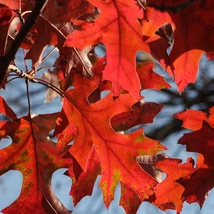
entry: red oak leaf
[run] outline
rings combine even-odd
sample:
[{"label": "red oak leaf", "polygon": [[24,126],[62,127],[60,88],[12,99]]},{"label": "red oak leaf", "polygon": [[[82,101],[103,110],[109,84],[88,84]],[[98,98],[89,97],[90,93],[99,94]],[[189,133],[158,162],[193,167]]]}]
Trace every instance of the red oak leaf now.
[{"label": "red oak leaf", "polygon": [[141,83],[141,87],[143,90],[146,89],[151,89],[158,90],[166,88],[169,88],[170,86],[164,79],[164,78],[154,72],[153,69],[154,63],[150,62],[138,62],[137,65],[137,72]]},{"label": "red oak leaf", "polygon": [[0,4],[0,27],[6,24],[8,24],[12,17],[12,13],[11,9],[6,6],[2,4]]},{"label": "red oak leaf", "polygon": [[[5,6],[1,9],[2,6],[0,7],[0,22],[1,30],[0,28],[1,33],[0,40],[1,45],[0,48],[0,55],[5,55],[7,49],[10,45],[10,44],[17,35],[18,32],[22,24],[19,15],[23,16],[26,10],[27,12],[31,11],[33,6],[36,2],[33,0],[22,1],[20,0],[0,0],[0,5],[7,5]],[[28,48],[32,46],[33,39],[31,34],[29,32],[28,35],[25,37],[21,46],[22,47]],[[4,21],[4,26],[1,26],[1,21]],[[3,13],[2,15],[1,13],[2,11]],[[20,12],[21,14],[18,13]]]},{"label": "red oak leaf", "polygon": [[203,154],[204,158],[204,163],[202,167],[197,171],[189,177],[181,179],[179,181],[185,188],[184,196],[189,203],[196,202],[198,202],[200,206],[202,206],[204,201],[205,200],[208,193],[214,186],[213,178],[214,172],[214,160],[213,156],[214,150],[214,129],[206,122],[204,122],[202,127],[200,130],[190,133],[186,134],[180,139],[178,143],[181,144],[186,145],[187,149],[187,151],[196,152]]},{"label": "red oak leaf", "polygon": [[[35,40],[34,44],[31,49],[30,49],[26,55],[26,59],[31,59],[34,67],[37,68],[37,66],[41,64],[42,60],[42,55],[44,50],[47,45],[52,45],[60,47],[62,47],[65,39],[65,36],[50,22],[46,19],[44,17],[40,16],[41,17],[38,17],[36,25],[34,25],[34,29],[31,31],[36,30]],[[51,38],[54,36],[54,39]]]},{"label": "red oak leaf", "polygon": [[204,166],[204,167],[199,169],[194,173],[191,175],[184,178],[179,179],[178,181],[183,187],[184,185],[185,190],[183,194],[183,198],[189,203],[192,203],[197,202],[201,208],[203,204],[206,199],[209,192],[214,186],[213,178],[214,174],[214,170],[212,166],[212,168]]},{"label": "red oak leaf", "polygon": [[43,12],[44,16],[52,23],[54,24],[59,23],[66,23],[70,22],[71,19],[75,19],[82,15],[93,12],[94,8],[88,1],[84,0],[49,0],[44,11]]},{"label": "red oak leaf", "polygon": [[120,205],[125,209],[126,213],[126,214],[130,214],[137,213],[137,211],[142,201],[140,199],[134,190],[127,186],[122,183],[121,184],[121,190]]},{"label": "red oak leaf", "polygon": [[12,119],[16,119],[17,117],[16,115],[11,108],[10,108],[2,97],[0,97],[0,114],[3,114],[7,116]]},{"label": "red oak leaf", "polygon": [[176,12],[181,9],[184,8],[196,0],[189,0],[191,1],[187,0],[149,0],[148,2],[147,0],[147,5],[150,6],[154,7],[159,10],[163,11],[167,11]]},{"label": "red oak leaf", "polygon": [[[206,52],[213,51],[214,46],[213,33],[214,24],[213,19],[214,19],[213,10],[214,6],[212,1],[210,0],[205,2],[195,1],[191,4],[189,4],[181,10],[179,10],[175,13],[171,12],[166,12],[162,13],[158,12],[154,12],[154,9],[148,9],[146,19],[149,20],[147,28],[147,22],[144,22],[144,34],[147,35],[147,31],[149,35],[156,32],[158,25],[160,26],[168,22],[172,24],[174,29],[174,43],[172,49],[169,56],[171,60],[167,63],[171,67],[167,70],[171,76],[175,78],[179,91],[182,92],[185,87],[190,83],[195,81],[198,69],[198,63],[203,53]],[[154,1],[149,0],[147,2],[148,5],[153,3]],[[159,18],[155,19],[154,17],[157,17],[157,13]],[[159,4],[157,0],[155,2]],[[162,24],[160,20],[163,20]]]},{"label": "red oak leaf", "polygon": [[5,5],[11,9],[12,10],[17,10],[19,6],[19,0],[9,0],[11,1],[7,0],[0,0],[0,3]]},{"label": "red oak leaf", "polygon": [[[137,161],[142,168],[154,178],[157,182],[161,182],[162,180],[163,172],[155,166],[155,163],[166,158],[169,158],[164,154],[160,154],[156,155],[145,155],[139,156],[137,157]],[[135,191],[127,186],[121,184],[121,189],[122,195],[121,193],[120,203],[124,208],[127,214],[129,214],[136,213],[141,203],[141,201]],[[161,209],[163,210],[170,209],[174,209],[174,206],[171,205],[171,203],[158,205],[154,203],[155,201],[155,194],[152,194],[147,201],[155,205]]]},{"label": "red oak leaf", "polygon": [[[100,9],[100,15],[94,23],[81,23],[80,31],[75,31],[67,37],[66,45],[76,47],[82,49],[85,47],[99,43],[103,43],[106,47],[107,51],[107,64],[103,73],[103,79],[111,81],[116,88],[122,86],[123,89],[129,91],[135,98],[139,99],[140,82],[135,70],[136,64],[136,52],[139,50],[150,52],[148,44],[143,42],[142,37],[142,26],[137,22],[138,18],[142,18],[142,12],[137,5],[135,1],[125,0],[127,1],[115,0],[100,1],[90,0],[91,3]],[[154,41],[154,37],[150,42]]]},{"label": "red oak leaf", "polygon": [[158,205],[163,205],[169,203],[173,203],[178,213],[180,213],[182,209],[183,203],[182,195],[185,190],[185,187],[178,183],[177,180],[183,177],[186,177],[192,174],[196,171],[197,171],[203,161],[203,157],[201,154],[198,159],[198,167],[194,169],[194,160],[190,157],[187,161],[187,163],[181,164],[181,160],[168,158],[160,161],[155,164],[156,167],[160,169],[167,174],[167,176],[165,180],[154,187],[156,198],[155,203]]},{"label": "red oak leaf", "polygon": [[201,129],[197,131],[191,133],[185,134],[184,135],[178,142],[180,144],[186,145],[187,147],[187,151],[193,152],[197,152],[203,154],[204,158],[204,163],[208,165],[213,166],[214,164],[213,156],[214,148],[214,130],[207,122],[203,122],[203,125]]},{"label": "red oak leaf", "polygon": [[214,52],[207,52],[206,55],[206,57],[210,60],[214,60]]},{"label": "red oak leaf", "polygon": [[[165,156],[167,155],[159,154],[157,155],[144,155],[137,157],[137,161],[143,169],[153,177],[156,181],[160,182],[162,179],[162,171],[157,168],[154,166],[157,161],[162,160],[167,157]],[[127,214],[129,214],[136,213],[141,203],[141,201],[135,191],[127,186],[123,184],[121,184],[121,192],[122,192],[120,200],[120,206],[121,204],[124,208]],[[155,198],[153,194],[148,200],[149,202],[153,202],[155,201],[151,199]]]},{"label": "red oak leaf", "polygon": [[137,102],[133,107],[132,105],[132,109],[127,112],[124,112],[116,115],[111,119],[111,123],[114,130],[117,131],[125,131],[128,129],[137,125],[148,123],[152,123],[154,117],[160,112],[163,107],[163,105],[158,104],[150,102],[148,103]]},{"label": "red oak leaf", "polygon": [[[18,120],[14,120],[13,122],[7,121],[1,128],[1,135],[3,134],[2,130],[5,130],[4,136],[10,136],[12,140],[12,144],[5,148],[0,150],[0,173],[2,174],[11,169],[18,170],[22,173],[23,177],[22,191],[18,199],[11,205],[3,210],[4,213],[30,213],[30,212],[43,214],[52,212],[63,213],[67,213],[68,211],[56,197],[50,184],[52,173],[57,169],[63,167],[67,167],[72,163],[70,159],[64,159],[60,157],[62,156],[55,148],[55,143],[50,141],[48,137],[49,132],[54,128],[54,126],[57,114],[53,114],[51,115],[41,115],[32,119],[32,126],[31,123],[27,117],[22,118]],[[7,128],[7,123],[9,123],[9,128]],[[33,133],[31,128],[33,126]]]},{"label": "red oak leaf", "polygon": [[87,169],[86,167],[86,171],[82,171],[78,178],[72,185],[71,189],[70,194],[73,198],[74,205],[76,205],[81,199],[87,195],[91,195],[97,176],[101,173],[100,161],[98,156],[94,149],[92,149],[90,156],[89,154]]},{"label": "red oak leaf", "polygon": [[145,13],[143,21],[142,19],[143,27],[143,34],[146,36],[151,36],[155,34],[161,26],[167,23],[173,23],[169,14],[165,12],[164,13],[154,9],[155,8],[147,7],[146,9],[146,13]]},{"label": "red oak leaf", "polygon": [[104,196],[104,201],[107,207],[108,207],[114,196],[115,189],[118,182],[121,182],[133,189],[141,200],[149,197],[153,193],[152,188],[156,181],[137,164],[135,157],[144,154],[153,154],[164,149],[157,141],[149,139],[142,134],[142,129],[134,132],[132,134],[126,135],[114,132],[110,124],[110,120],[115,115],[130,110],[130,107],[135,103],[135,99],[129,94],[123,94],[115,100],[112,99],[112,95],[110,94],[95,103],[90,104],[87,99],[89,95],[98,85],[99,81],[99,77],[95,77],[90,80],[75,73],[74,89],[66,92],[62,111],[57,122],[58,126],[55,131],[57,133],[62,132],[66,124],[70,123],[74,123],[78,129],[78,135],[74,143],[69,150],[85,172],[89,163],[89,158],[91,153],[94,148],[100,160],[102,168],[100,186]]},{"label": "red oak leaf", "polygon": [[182,126],[185,128],[190,129],[195,131],[201,129],[202,127],[203,121],[207,121],[211,127],[214,127],[214,107],[213,107],[209,109],[209,113],[208,115],[205,113],[201,111],[195,110],[187,110],[183,112],[178,113],[174,115],[176,118],[182,120],[183,122]]},{"label": "red oak leaf", "polygon": [[[55,26],[47,19],[42,16],[38,17],[36,25],[34,25],[34,31],[36,31],[35,37],[31,38],[29,34],[29,39],[33,41],[33,45],[27,53],[25,58],[32,60],[33,67],[37,68],[43,61],[42,55],[47,45],[52,45],[58,48],[60,52],[61,56],[59,58],[53,66],[57,67],[60,70],[54,73],[60,73],[63,69],[64,76],[68,76],[72,68],[74,68],[84,75],[92,76],[92,72],[91,70],[92,66],[90,61],[87,56],[91,49],[92,48],[83,49],[85,50],[80,51],[74,48],[68,48],[63,46],[66,38],[67,34],[73,31],[73,29],[70,23],[66,24],[67,30],[68,32],[61,31]],[[59,79],[58,75],[50,75],[50,71],[45,74],[48,78],[53,80],[55,84],[53,85],[59,85]],[[50,97],[46,97],[46,101],[50,101],[56,96],[51,94],[53,93],[49,93]],[[33,29],[30,34],[34,34]],[[23,44],[22,47],[27,46]],[[51,89],[48,90],[51,91]]]},{"label": "red oak leaf", "polygon": [[66,153],[68,154],[73,158],[72,159],[72,164],[64,174],[68,176],[72,179],[72,185],[76,183],[80,175],[83,171],[82,169],[74,157],[71,155],[70,154],[71,153]]},{"label": "red oak leaf", "polygon": [[27,5],[27,6],[32,5],[35,3],[35,0],[0,0],[0,3],[5,5],[11,9],[12,10],[19,10],[19,6],[20,7],[22,8],[22,12],[24,11],[23,8],[23,7]]},{"label": "red oak leaf", "polygon": [[[12,24],[12,20],[13,20],[16,14],[16,13],[11,10],[10,5],[6,4],[9,2],[1,1],[0,2],[0,33],[1,31],[0,41],[1,45],[0,46],[0,56],[4,55],[6,51],[7,45],[9,38],[8,40],[9,29],[15,26]],[[1,4],[2,3],[4,4]]]}]

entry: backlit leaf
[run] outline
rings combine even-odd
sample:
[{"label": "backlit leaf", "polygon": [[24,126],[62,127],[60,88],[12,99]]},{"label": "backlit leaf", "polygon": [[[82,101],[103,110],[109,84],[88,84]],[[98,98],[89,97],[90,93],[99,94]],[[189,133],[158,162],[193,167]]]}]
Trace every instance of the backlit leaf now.
[{"label": "backlit leaf", "polygon": [[212,127],[214,127],[214,107],[213,107],[209,109],[209,114],[203,113],[205,112],[194,110],[186,110],[185,112],[181,112],[174,115],[177,118],[183,121],[183,125],[181,125],[185,128],[190,129],[195,131],[201,129],[202,127],[203,121],[207,121],[210,125]]},{"label": "backlit leaf", "polygon": [[[49,127],[53,128],[56,115],[45,115],[40,121],[37,117],[33,124],[34,132],[32,132],[30,122],[27,117],[22,118],[18,120],[14,120],[13,122],[8,121],[7,123],[10,123],[10,129],[7,129],[5,135],[11,136],[12,144],[5,148],[0,150],[0,170],[1,174],[11,169],[18,170],[22,173],[23,177],[22,191],[18,199],[10,206],[4,209],[3,212],[8,213],[13,213],[18,211],[16,210],[22,210],[22,213],[27,213],[31,212],[44,214],[49,210],[60,213],[67,213],[68,211],[56,197],[54,194],[50,183],[53,172],[58,168],[67,167],[71,164],[71,159],[62,159],[60,153],[56,151],[55,144],[48,139]],[[5,129],[5,125],[1,127],[1,131]],[[37,121],[41,123],[37,127]],[[42,125],[46,128],[42,130]]]},{"label": "backlit leaf", "polygon": [[[173,25],[174,31],[173,40],[174,38],[174,43],[171,51],[169,56],[171,60],[167,63],[170,67],[168,69],[169,74],[173,77],[175,77],[176,83],[180,92],[190,83],[195,82],[198,69],[198,64],[201,57],[204,52],[213,51],[214,47],[213,32],[214,26],[213,21],[214,17],[213,12],[213,4],[211,0],[202,3],[201,1],[195,1],[191,4],[187,4],[186,7],[181,10],[179,10],[175,13],[171,12],[154,12],[154,9],[148,9],[147,17],[145,18],[149,20],[149,23],[144,22],[144,32],[147,36],[155,33],[158,27],[168,22]],[[154,3],[158,5],[159,1],[148,0],[147,3],[149,5]],[[173,1],[162,1],[164,5],[171,4]],[[159,18],[154,19],[157,15],[157,13]],[[146,25],[150,25],[147,27]]]},{"label": "backlit leaf", "polygon": [[107,64],[103,73],[103,79],[110,80],[113,84],[117,84],[113,87],[121,87],[125,90],[129,91],[135,98],[139,98],[140,82],[135,70],[136,62],[135,64],[136,52],[139,50],[150,52],[148,44],[143,42],[142,27],[138,21],[142,16],[143,11],[140,11],[135,1],[125,0],[127,1],[116,0],[100,1],[90,0],[91,3],[100,9],[100,15],[94,23],[81,23],[80,30],[74,32],[67,37],[66,46],[75,47],[82,49],[85,47],[99,43],[103,43],[106,47],[107,51]]},{"label": "backlit leaf", "polygon": [[[108,207],[114,196],[115,189],[118,182],[121,182],[133,189],[141,200],[149,197],[153,193],[152,188],[156,181],[139,166],[135,158],[140,155],[145,154],[157,154],[155,153],[162,150],[166,147],[161,146],[157,141],[148,138],[142,133],[143,129],[133,132],[132,134],[126,135],[115,132],[110,125],[110,121],[113,116],[122,112],[129,110],[131,105],[134,104],[135,100],[130,94],[124,94],[115,100],[112,99],[112,95],[110,94],[95,103],[90,104],[87,100],[87,97],[92,90],[96,88],[99,81],[99,77],[92,80],[75,75],[74,89],[66,92],[62,111],[58,119],[58,126],[55,131],[56,133],[63,131],[64,127],[66,123],[74,123],[78,129],[79,133],[74,143],[69,150],[78,162],[84,171],[87,171],[87,167],[89,163],[89,157],[94,147],[102,166],[100,186],[104,196],[105,203]],[[77,83],[80,81],[84,88]],[[65,122],[60,124],[60,121],[64,121]]]},{"label": "backlit leaf", "polygon": [[204,159],[204,163],[198,171],[191,175],[191,177],[180,179],[179,181],[185,188],[184,196],[189,203],[198,202],[200,206],[202,206],[205,200],[210,189],[214,188],[214,183],[212,178],[214,174],[213,164],[214,138],[214,130],[207,122],[203,122],[203,125],[201,129],[197,131],[190,133],[186,134],[180,139],[178,143],[181,144],[186,145],[187,149],[187,151],[193,152],[197,152],[203,155]]}]

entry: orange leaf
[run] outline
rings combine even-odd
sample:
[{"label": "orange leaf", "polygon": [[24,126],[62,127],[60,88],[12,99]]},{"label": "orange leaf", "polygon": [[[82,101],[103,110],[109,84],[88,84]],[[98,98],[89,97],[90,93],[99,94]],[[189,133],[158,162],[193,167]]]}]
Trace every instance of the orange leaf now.
[{"label": "orange leaf", "polygon": [[73,198],[74,205],[76,205],[81,199],[87,195],[91,195],[93,190],[94,184],[98,175],[100,174],[101,170],[99,156],[98,158],[96,151],[95,153],[95,149],[92,149],[88,160],[88,164],[86,170],[87,171],[82,171],[82,172],[77,180],[72,184],[72,188],[71,189],[70,194]]},{"label": "orange leaf", "polygon": [[201,164],[201,168],[197,171],[190,177],[184,178],[178,181],[185,187],[185,189],[184,196],[189,203],[196,202],[198,202],[200,206],[202,206],[204,202],[209,191],[213,188],[214,184],[213,179],[212,179],[214,175],[214,170],[213,166],[214,160],[213,156],[214,150],[214,130],[207,122],[203,122],[203,125],[201,129],[197,131],[190,133],[186,134],[180,139],[178,143],[181,144],[186,145],[187,149],[187,151],[193,152],[197,152],[203,155],[204,159],[202,162],[205,164]]},{"label": "orange leaf", "polygon": [[183,8],[187,6],[193,2],[194,2],[194,0],[190,1],[184,0],[148,0],[147,3],[150,6],[152,6],[162,11],[167,10],[165,11],[169,11],[176,12],[178,10]]},{"label": "orange leaf", "polygon": [[199,130],[191,133],[185,134],[184,135],[178,142],[180,144],[186,145],[187,147],[187,151],[200,153],[203,154],[204,158],[204,163],[211,166],[213,165],[214,157],[213,159],[214,145],[214,130],[208,123],[204,121],[203,124],[202,128]]},{"label": "orange leaf", "polygon": [[[53,193],[53,190],[50,183],[52,174],[56,169],[63,167],[67,167],[72,163],[70,159],[62,159],[60,154],[55,150],[55,143],[51,142],[47,137],[49,133],[54,126],[56,114],[51,115],[40,116],[33,118],[33,127],[34,133],[32,133],[30,122],[26,117],[10,122],[10,128],[6,130],[6,135],[10,136],[12,140],[12,144],[5,148],[0,150],[0,172],[1,174],[11,169],[18,170],[22,173],[23,177],[22,191],[18,199],[11,205],[3,210],[4,213],[16,213],[18,209],[25,213],[46,213],[54,210],[65,213],[66,209],[56,197]],[[4,125],[1,130],[5,128]]]},{"label": "orange leaf", "polygon": [[2,4],[0,4],[0,27],[6,24],[8,24],[12,17],[12,10],[6,6]]},{"label": "orange leaf", "polygon": [[111,122],[112,126],[115,131],[125,131],[128,129],[137,125],[148,123],[152,123],[154,117],[160,112],[163,107],[163,105],[158,104],[150,102],[146,103],[147,102],[143,103],[139,102],[132,106],[132,109],[127,112],[124,112],[116,115],[112,118]]},{"label": "orange leaf", "polygon": [[68,46],[73,46],[82,49],[85,47],[99,43],[103,43],[106,47],[107,51],[107,64],[103,73],[103,77],[105,80],[109,80],[113,83],[119,84],[125,90],[129,91],[135,98],[139,99],[140,82],[135,70],[136,62],[136,52],[139,50],[149,51],[149,47],[146,43],[142,42],[142,26],[137,21],[137,19],[142,17],[139,9],[135,1],[125,0],[127,1],[116,0],[100,1],[91,0],[90,2],[101,10],[100,15],[94,23],[84,23],[81,27],[81,31],[76,31],[69,35],[65,44]]},{"label": "orange leaf", "polygon": [[185,128],[190,129],[195,131],[201,129],[202,127],[203,121],[207,121],[210,125],[212,127],[214,127],[214,107],[213,107],[209,109],[209,115],[201,111],[195,110],[187,110],[183,112],[178,113],[174,115],[177,119],[179,119],[183,121],[183,125],[181,125]]},{"label": "orange leaf", "polygon": [[120,205],[125,209],[126,213],[126,214],[130,214],[137,213],[137,211],[141,203],[141,201],[140,199],[134,190],[127,186],[122,183],[121,184],[121,190]]},{"label": "orange leaf", "polygon": [[114,196],[115,189],[118,182],[121,182],[133,189],[141,200],[149,197],[153,193],[152,188],[156,182],[153,178],[140,167],[136,161],[135,157],[144,154],[155,154],[165,148],[156,141],[143,136],[142,129],[134,132],[132,134],[126,135],[115,132],[110,125],[110,121],[113,116],[122,112],[130,110],[130,107],[135,103],[135,99],[129,94],[123,94],[115,100],[112,99],[112,95],[110,94],[95,103],[91,104],[87,101],[87,98],[92,91],[96,88],[99,82],[99,78],[95,77],[91,80],[84,78],[77,74],[75,76],[74,89],[66,92],[61,114],[58,119],[58,126],[55,131],[57,133],[62,132],[68,123],[74,123],[78,129],[78,135],[76,138],[75,143],[71,146],[70,151],[85,172],[89,163],[89,156],[94,148],[100,160],[102,168],[100,186],[103,192],[105,204],[108,207]]},{"label": "orange leaf", "polygon": [[185,189],[182,185],[177,182],[176,181],[180,178],[188,176],[197,171],[197,168],[194,168],[194,160],[190,157],[187,161],[187,163],[181,164],[181,160],[177,159],[175,159],[167,158],[156,163],[155,166],[157,167],[167,174],[167,176],[165,180],[154,187],[156,198],[155,204],[159,205],[166,204],[171,202],[174,203],[176,209],[178,213],[180,213],[182,209],[183,204],[182,195]]},{"label": "orange leaf", "polygon": [[17,117],[16,115],[11,108],[10,108],[2,97],[0,97],[0,114],[3,114],[11,118],[12,119],[16,119]]},{"label": "orange leaf", "polygon": [[159,89],[169,88],[170,86],[164,79],[164,78],[155,73],[153,70],[154,63],[150,62],[140,62],[142,63],[137,63],[137,72],[139,76],[141,84],[141,88],[144,89],[148,89],[161,90]]},{"label": "orange leaf", "polygon": [[[200,1],[195,1],[190,4],[186,4],[184,8],[181,10],[176,11],[176,13],[170,12],[154,12],[154,9],[149,9],[147,15],[147,19],[151,22],[144,22],[144,32],[147,36],[147,31],[149,35],[154,34],[158,27],[168,22],[172,24],[174,29],[174,43],[172,49],[169,56],[170,58],[170,62],[168,62],[169,67],[168,71],[171,76],[175,78],[179,91],[182,92],[185,87],[190,83],[195,82],[196,77],[198,70],[198,63],[203,53],[206,52],[213,51],[214,46],[213,33],[214,23],[213,21],[214,17],[213,12],[214,6],[212,0],[208,0],[202,4]],[[173,1],[162,1],[148,0],[147,3],[149,5],[159,5],[158,7],[170,5],[171,7]],[[156,14],[158,14],[159,19],[155,19]],[[176,6],[173,7],[176,9]],[[178,4],[183,2],[179,2]],[[146,26],[148,23],[148,27]]]},{"label": "orange leaf", "polygon": [[87,13],[92,13],[94,8],[88,1],[84,0],[49,0],[43,13],[45,17],[53,23],[55,24],[58,23],[69,23],[72,18],[75,19],[82,15],[86,14]]}]

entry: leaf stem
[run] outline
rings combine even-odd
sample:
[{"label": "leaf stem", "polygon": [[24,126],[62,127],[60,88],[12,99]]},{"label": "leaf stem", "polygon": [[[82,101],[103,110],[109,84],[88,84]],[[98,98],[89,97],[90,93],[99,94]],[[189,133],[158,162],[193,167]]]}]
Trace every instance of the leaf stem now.
[{"label": "leaf stem", "polygon": [[[17,74],[17,79],[18,77],[22,78],[26,78],[25,79],[34,83],[38,83],[46,86],[47,87],[51,88],[53,90],[62,97],[64,98],[64,94],[62,90],[50,83],[40,78],[37,78],[20,70],[15,66],[13,65],[9,65],[8,69],[10,73],[11,72],[15,72],[13,73]],[[15,76],[12,74],[6,74],[9,76]],[[8,82],[11,81],[10,79]]]},{"label": "leaf stem", "polygon": [[56,47],[53,47],[47,54],[47,55],[43,57],[41,63],[45,62],[43,61],[45,60],[55,51]]},{"label": "leaf stem", "polygon": [[37,82],[38,83],[46,86],[47,87],[51,88],[53,90],[57,93],[62,97],[64,98],[64,94],[62,90],[50,83],[49,83],[46,81],[39,78],[34,78]]},{"label": "leaf stem", "polygon": [[21,78],[19,76],[15,75],[12,76],[17,76],[7,81],[7,84],[12,81],[16,79]]}]

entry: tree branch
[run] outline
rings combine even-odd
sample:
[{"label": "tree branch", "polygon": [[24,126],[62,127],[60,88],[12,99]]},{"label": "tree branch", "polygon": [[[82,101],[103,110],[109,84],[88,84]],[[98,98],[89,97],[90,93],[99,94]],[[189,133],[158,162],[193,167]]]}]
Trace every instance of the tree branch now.
[{"label": "tree branch", "polygon": [[13,41],[11,45],[7,51],[5,55],[0,57],[0,84],[1,84],[3,80],[7,69],[11,61],[15,59],[15,56],[20,46],[24,39],[27,35],[33,25],[35,24],[38,17],[41,13],[43,9],[48,1],[49,0],[37,0],[30,15],[28,17],[25,22],[22,26],[14,41]]}]

